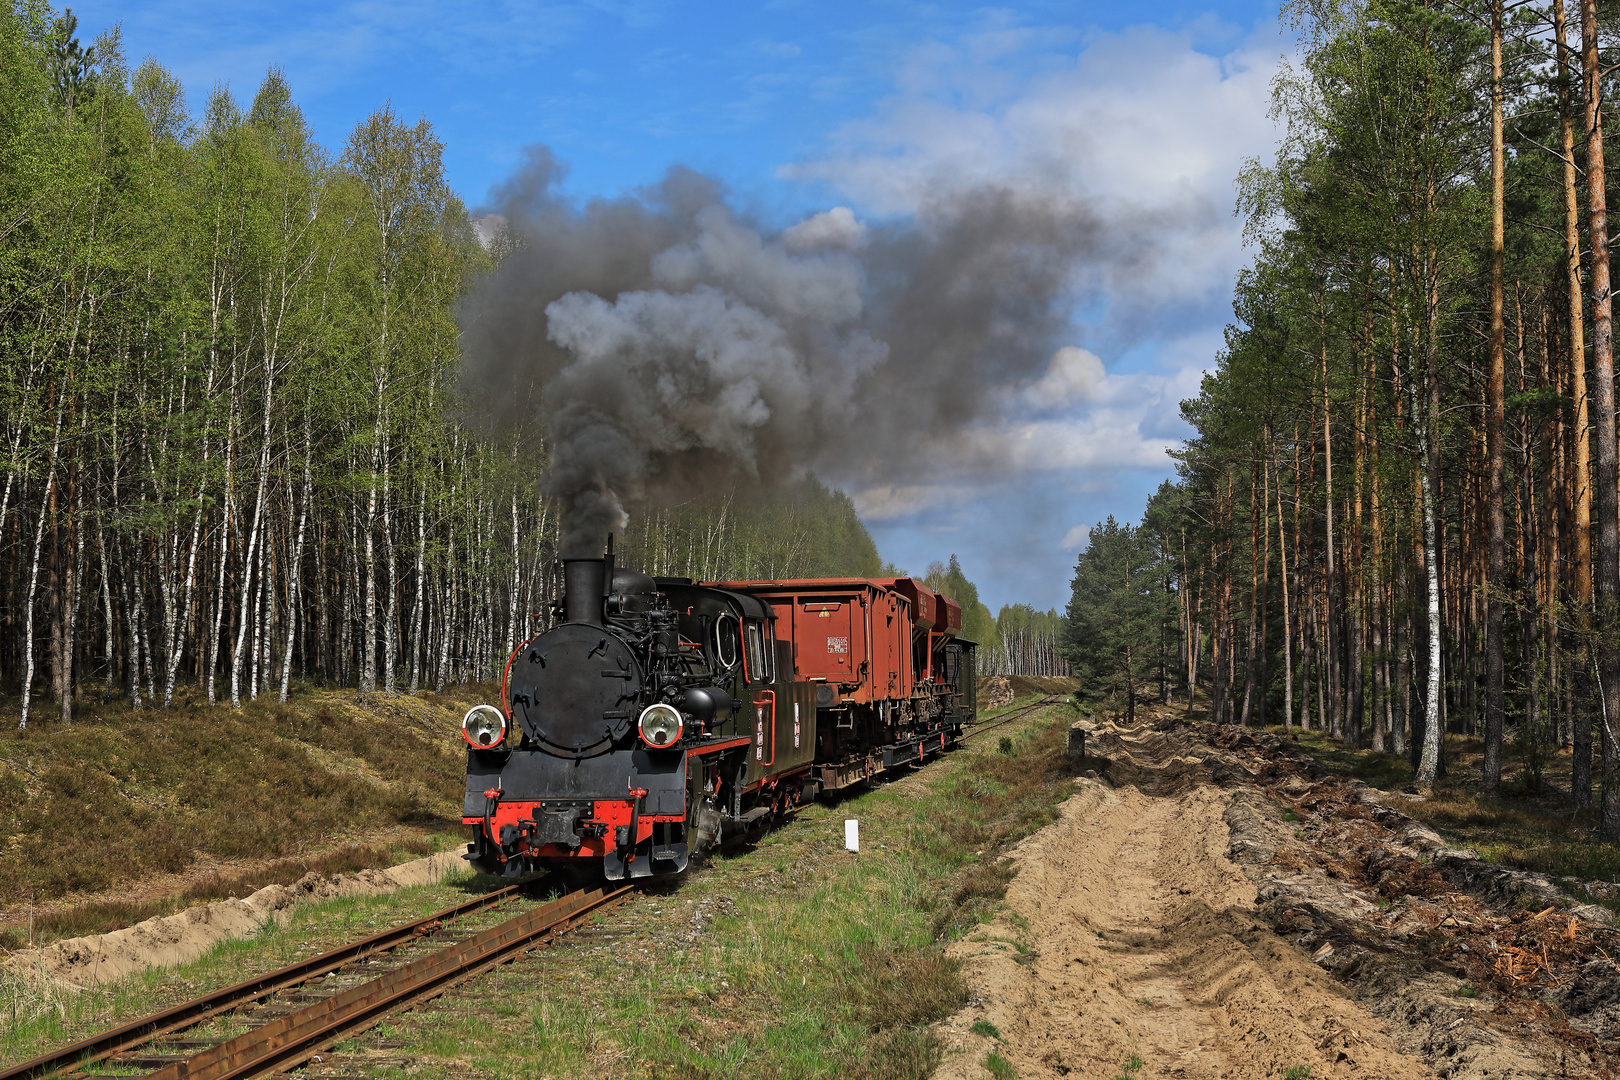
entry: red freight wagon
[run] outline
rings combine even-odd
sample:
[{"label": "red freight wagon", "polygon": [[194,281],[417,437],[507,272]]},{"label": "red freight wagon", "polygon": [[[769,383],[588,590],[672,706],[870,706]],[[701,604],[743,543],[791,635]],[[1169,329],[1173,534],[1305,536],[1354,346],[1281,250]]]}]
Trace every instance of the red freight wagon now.
[{"label": "red freight wagon", "polygon": [[[822,579],[723,583],[721,587],[745,591],[771,605],[776,636],[792,659],[795,679],[816,684],[818,759],[839,762],[822,770],[823,787],[838,788],[906,760],[921,760],[948,747],[958,738],[960,719],[971,702],[947,694],[942,676],[948,642],[956,667],[965,650],[971,658],[971,643],[953,641],[961,625],[960,606],[912,578],[890,579]],[[844,747],[880,747],[882,753],[846,756]]]},{"label": "red freight wagon", "polygon": [[722,582],[720,587],[743,590],[767,602],[774,612],[776,638],[790,646],[796,679],[818,683],[818,707],[830,708],[846,704],[869,705],[910,698],[913,686],[910,641],[913,620],[911,602],[883,582],[861,579],[818,579],[763,582]]},{"label": "red freight wagon", "polygon": [[914,682],[926,684],[932,674],[932,643],[936,635],[932,633],[936,626],[936,603],[939,596],[922,583],[912,578],[898,578],[892,580],[891,587],[909,601],[913,615],[911,648]]}]

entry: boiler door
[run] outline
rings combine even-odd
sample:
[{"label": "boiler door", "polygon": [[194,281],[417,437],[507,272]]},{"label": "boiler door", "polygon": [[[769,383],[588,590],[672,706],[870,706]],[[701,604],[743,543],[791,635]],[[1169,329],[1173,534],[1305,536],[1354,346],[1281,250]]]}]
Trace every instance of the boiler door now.
[{"label": "boiler door", "polygon": [[636,715],[643,688],[643,676],[632,650],[618,637],[605,627],[571,622],[557,627],[527,644],[513,660],[508,681],[509,702],[522,729],[545,750],[562,757],[583,758],[606,752],[627,733]]}]

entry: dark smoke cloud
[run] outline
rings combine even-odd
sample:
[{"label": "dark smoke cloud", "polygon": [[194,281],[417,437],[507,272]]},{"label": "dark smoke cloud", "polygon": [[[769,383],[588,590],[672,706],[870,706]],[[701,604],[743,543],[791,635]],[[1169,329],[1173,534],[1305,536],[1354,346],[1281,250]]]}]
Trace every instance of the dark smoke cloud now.
[{"label": "dark smoke cloud", "polygon": [[563,171],[548,151],[536,148],[493,206],[518,248],[470,294],[461,312],[468,377],[492,411],[509,419],[534,411],[544,420],[551,450],[548,489],[564,503],[564,552],[592,556],[643,500],[751,480],[769,485],[813,467],[834,478],[895,483],[914,476],[951,449],[964,426],[991,418],[1009,396],[1002,392],[1039,374],[1069,325],[1078,268],[1110,242],[1107,229],[1074,201],[992,188],[939,198],[907,223],[864,228],[847,208],[837,208],[773,234],[731,209],[717,182],[680,168],[636,198],[570,204],[555,193]]}]

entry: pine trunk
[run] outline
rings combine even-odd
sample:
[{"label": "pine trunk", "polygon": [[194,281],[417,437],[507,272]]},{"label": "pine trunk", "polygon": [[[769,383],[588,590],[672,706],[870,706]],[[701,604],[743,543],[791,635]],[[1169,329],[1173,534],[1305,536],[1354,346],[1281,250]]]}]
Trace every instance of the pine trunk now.
[{"label": "pine trunk", "polygon": [[1481,780],[1487,793],[1496,792],[1501,778],[1504,707],[1504,606],[1501,592],[1505,571],[1504,459],[1505,341],[1504,312],[1504,162],[1502,56],[1503,0],[1492,0],[1491,19],[1492,104],[1491,111],[1491,215],[1490,348],[1486,392],[1488,559],[1486,594],[1484,749]]}]

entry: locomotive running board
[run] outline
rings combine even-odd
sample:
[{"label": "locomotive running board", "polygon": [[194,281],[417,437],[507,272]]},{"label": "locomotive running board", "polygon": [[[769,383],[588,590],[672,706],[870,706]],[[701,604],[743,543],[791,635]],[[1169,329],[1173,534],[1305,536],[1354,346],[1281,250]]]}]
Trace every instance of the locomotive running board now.
[{"label": "locomotive running board", "polygon": [[701,744],[690,748],[686,751],[689,757],[697,757],[740,746],[749,746],[752,742],[752,736],[742,736],[711,743]]}]

